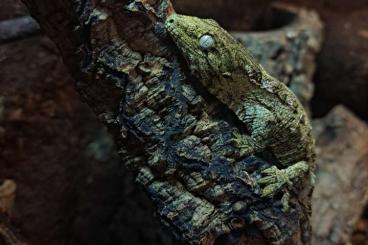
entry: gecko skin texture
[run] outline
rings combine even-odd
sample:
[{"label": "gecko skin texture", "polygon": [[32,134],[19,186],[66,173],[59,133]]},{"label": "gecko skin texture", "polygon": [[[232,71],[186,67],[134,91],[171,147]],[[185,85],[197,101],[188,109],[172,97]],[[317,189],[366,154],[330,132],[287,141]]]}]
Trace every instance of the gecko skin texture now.
[{"label": "gecko skin texture", "polygon": [[234,132],[234,145],[240,149],[239,157],[246,156],[268,150],[272,152],[278,162],[273,166],[264,170],[261,177],[257,181],[262,188],[262,197],[269,198],[278,193],[283,192],[282,200],[284,212],[289,209],[290,190],[297,188],[299,192],[305,192],[304,197],[305,201],[304,205],[310,210],[310,198],[313,187],[313,175],[315,168],[315,147],[308,118],[302,106],[295,95],[282,83],[268,74],[255,60],[246,48],[237,41],[214,20],[176,14],[172,14],[165,22],[166,29],[184,57],[193,76],[215,97],[233,111],[250,133]]}]

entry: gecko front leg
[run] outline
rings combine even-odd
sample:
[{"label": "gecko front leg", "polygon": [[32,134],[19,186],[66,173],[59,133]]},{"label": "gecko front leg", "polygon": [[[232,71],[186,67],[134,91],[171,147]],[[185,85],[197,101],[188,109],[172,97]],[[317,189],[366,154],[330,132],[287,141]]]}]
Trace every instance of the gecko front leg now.
[{"label": "gecko front leg", "polygon": [[274,115],[269,110],[262,106],[254,104],[244,104],[243,108],[239,109],[237,114],[241,121],[242,121],[246,124],[249,131],[250,131],[250,135],[243,135],[239,133],[234,133],[234,137],[233,142],[236,147],[240,149],[240,157],[249,155],[264,150],[268,144],[269,138],[273,131],[273,129],[276,125],[276,121]]},{"label": "gecko front leg", "polygon": [[[274,116],[271,111],[264,107],[259,105],[249,105],[245,104],[244,107],[245,112],[239,111],[238,116],[247,126],[250,132],[250,135],[242,135],[238,133],[234,133],[234,143],[240,150],[240,155],[243,156],[249,155],[263,150],[267,147],[269,138],[275,136],[271,134],[276,133],[277,124]],[[285,169],[278,169],[275,165],[262,171],[263,177],[257,181],[260,186],[262,186],[262,197],[271,197],[282,190],[284,190],[284,194],[281,200],[285,212],[288,208],[289,196],[289,190],[293,185],[293,181],[296,177],[301,176],[308,171],[309,167],[307,162],[302,161],[294,164]]]}]

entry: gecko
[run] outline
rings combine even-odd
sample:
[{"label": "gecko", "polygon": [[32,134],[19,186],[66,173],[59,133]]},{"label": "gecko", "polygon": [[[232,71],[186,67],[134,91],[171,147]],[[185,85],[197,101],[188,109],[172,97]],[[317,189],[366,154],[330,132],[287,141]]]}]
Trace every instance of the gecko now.
[{"label": "gecko", "polygon": [[173,13],[165,20],[165,28],[185,59],[192,76],[197,80],[217,99],[231,110],[242,123],[249,133],[245,134],[238,131],[234,132],[233,143],[239,150],[239,157],[247,156],[267,150],[273,154],[278,163],[262,171],[262,176],[256,180],[261,188],[261,198],[270,198],[281,192],[282,193],[281,201],[284,212],[289,209],[290,190],[295,186],[305,192],[304,197],[307,201],[306,207],[310,210],[310,199],[313,188],[313,179],[315,168],[315,145],[311,130],[311,126],[307,114],[295,95],[287,86],[270,75],[265,70],[253,57],[249,51],[226,31],[215,21],[211,19],[205,19]]}]

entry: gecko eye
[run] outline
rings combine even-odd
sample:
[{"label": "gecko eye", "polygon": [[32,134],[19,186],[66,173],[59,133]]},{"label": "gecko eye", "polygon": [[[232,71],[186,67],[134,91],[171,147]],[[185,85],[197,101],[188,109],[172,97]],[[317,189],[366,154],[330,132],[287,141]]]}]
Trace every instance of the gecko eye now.
[{"label": "gecko eye", "polygon": [[199,44],[200,46],[203,50],[207,50],[213,47],[215,43],[215,41],[213,37],[213,36],[206,34],[204,35],[202,35],[199,40]]}]

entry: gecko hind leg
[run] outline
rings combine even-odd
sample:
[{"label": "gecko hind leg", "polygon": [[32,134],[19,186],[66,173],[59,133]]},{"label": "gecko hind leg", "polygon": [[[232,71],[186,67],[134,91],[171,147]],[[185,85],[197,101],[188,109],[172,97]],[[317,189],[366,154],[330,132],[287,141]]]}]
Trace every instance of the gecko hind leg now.
[{"label": "gecko hind leg", "polygon": [[245,123],[249,131],[250,135],[244,135],[237,132],[233,134],[233,142],[235,147],[239,148],[241,157],[246,156],[252,154],[256,152],[260,152],[264,150],[268,144],[269,139],[272,132],[275,128],[276,120],[272,112],[266,108],[257,104],[253,105],[244,105],[245,110],[240,110],[242,113],[237,114],[241,120]]},{"label": "gecko hind leg", "polygon": [[262,197],[271,197],[275,194],[277,193],[287,185],[291,186],[293,184],[292,183],[286,173],[285,169],[279,170],[276,166],[272,166],[272,167],[266,169],[262,171],[263,177],[256,182],[261,186],[265,186],[262,190]]},{"label": "gecko hind leg", "polygon": [[306,173],[309,169],[308,165],[305,161],[301,161],[292,165],[285,169],[278,169],[275,165],[262,171],[263,177],[256,182],[261,186],[263,186],[261,196],[264,197],[271,197],[280,191],[285,188],[286,190],[281,200],[284,210],[287,210],[289,205],[288,205],[290,197],[288,191],[292,187],[294,183],[292,180]]}]

